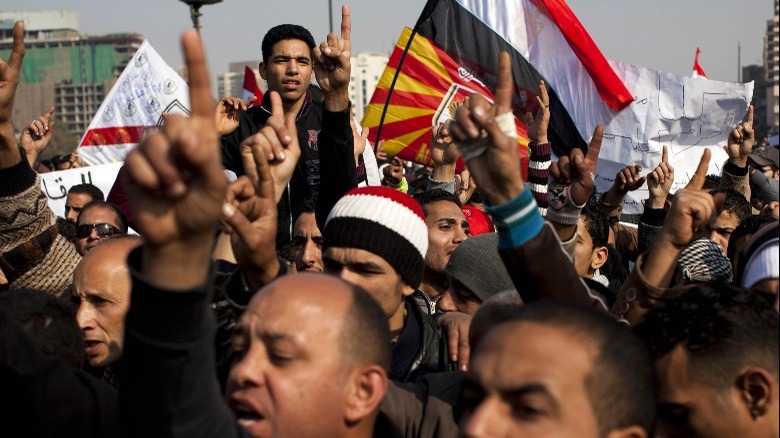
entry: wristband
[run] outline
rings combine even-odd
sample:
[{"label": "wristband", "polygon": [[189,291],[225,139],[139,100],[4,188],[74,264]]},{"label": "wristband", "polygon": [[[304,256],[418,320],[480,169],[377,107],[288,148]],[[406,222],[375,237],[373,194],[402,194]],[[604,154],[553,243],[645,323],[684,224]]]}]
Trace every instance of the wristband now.
[{"label": "wristband", "polygon": [[[459,143],[458,148],[465,162],[482,155],[490,144],[490,140],[486,131],[482,128],[480,137],[473,141],[465,143]],[[510,111],[500,114],[494,118],[496,122],[503,133],[508,136],[517,139],[517,134],[514,119],[514,114]]]},{"label": "wristband", "polygon": [[548,200],[547,219],[553,222],[564,225],[576,225],[581,211],[586,204],[578,205],[573,202],[570,195],[571,185],[567,186],[561,183],[551,180],[548,186]]}]

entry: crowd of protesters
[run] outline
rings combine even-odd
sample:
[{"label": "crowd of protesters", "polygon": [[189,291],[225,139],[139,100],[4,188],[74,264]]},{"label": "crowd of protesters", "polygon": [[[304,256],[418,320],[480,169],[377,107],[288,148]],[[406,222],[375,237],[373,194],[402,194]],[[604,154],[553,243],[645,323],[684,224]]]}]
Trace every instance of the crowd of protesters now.
[{"label": "crowd of protesters", "polygon": [[[257,107],[232,96],[213,101],[204,52],[197,32],[184,33],[181,45],[189,77],[191,116],[170,116],[129,154],[110,194],[84,183],[69,189],[64,212],[52,212],[41,189],[37,157],[51,139],[53,107],[16,137],[11,117],[24,56],[23,23],[14,25],[14,47],[7,60],[0,60],[0,385],[0,411],[11,436],[163,436],[344,437],[557,436],[586,437],[715,436],[778,437],[780,433],[778,149],[756,146],[752,111],[729,133],[722,175],[707,175],[711,152],[706,148],[687,186],[671,193],[674,174],[665,145],[649,174],[636,164],[619,171],[610,190],[596,195],[593,180],[604,130],[597,126],[587,147],[551,161],[549,96],[541,81],[534,114],[527,114],[530,158],[524,181],[511,105],[513,86],[509,56],[499,57],[494,103],[473,94],[448,122],[433,129],[430,170],[375,150],[379,168],[364,158],[367,132],[356,131],[349,98],[351,20],[343,6],[341,31],[318,44],[304,27],[280,24],[265,33],[260,70],[269,90]],[[649,195],[637,225],[620,220],[625,195],[646,185]],[[367,173],[381,174],[382,185],[369,185]]]}]

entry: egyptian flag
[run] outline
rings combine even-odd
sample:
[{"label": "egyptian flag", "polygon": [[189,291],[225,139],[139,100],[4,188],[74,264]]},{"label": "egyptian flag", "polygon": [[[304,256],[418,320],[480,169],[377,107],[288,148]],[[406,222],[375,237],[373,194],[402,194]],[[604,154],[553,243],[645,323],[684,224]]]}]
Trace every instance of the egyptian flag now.
[{"label": "egyptian flag", "polygon": [[257,105],[261,102],[263,97],[263,93],[260,89],[257,83],[256,77],[253,71],[249,66],[245,66],[245,75],[243,83],[242,93],[241,100],[247,100],[253,96],[257,96],[257,101],[251,106]]},{"label": "egyptian flag", "polygon": [[697,78],[708,79],[706,74],[701,66],[700,67],[699,60],[700,49],[701,48],[697,47],[695,57],[694,63],[691,76],[693,78]]},{"label": "egyptian flag", "polygon": [[[423,45],[430,44],[440,60],[446,56],[449,62],[421,62],[442,76],[447,75],[454,80],[447,90],[456,85],[473,89],[473,83],[495,90],[495,73],[499,52],[506,51],[512,55],[512,69],[516,87],[513,102],[513,110],[518,120],[523,120],[526,112],[537,113],[538,82],[545,79],[550,97],[551,123],[548,135],[556,155],[566,154],[574,147],[587,148],[586,140],[592,133],[579,132],[577,125],[590,125],[581,121],[604,118],[601,113],[590,113],[593,101],[601,101],[612,111],[620,111],[633,101],[632,95],[563,0],[429,0],[415,28],[410,48],[422,37]],[[412,147],[420,137],[420,131],[402,133],[391,124],[410,119],[410,114],[417,110],[419,119],[426,116],[429,125],[440,120],[428,114],[429,109],[424,104],[429,93],[416,96],[418,103],[410,105],[397,90],[408,91],[408,77],[413,76],[421,64],[409,49],[395,65],[393,56],[365,114],[364,125],[376,130],[379,139],[384,139],[386,150],[392,138],[401,147],[405,143]],[[527,141],[525,128],[519,129],[521,144]],[[429,142],[429,133],[418,142]],[[389,84],[384,76],[392,76]]]}]

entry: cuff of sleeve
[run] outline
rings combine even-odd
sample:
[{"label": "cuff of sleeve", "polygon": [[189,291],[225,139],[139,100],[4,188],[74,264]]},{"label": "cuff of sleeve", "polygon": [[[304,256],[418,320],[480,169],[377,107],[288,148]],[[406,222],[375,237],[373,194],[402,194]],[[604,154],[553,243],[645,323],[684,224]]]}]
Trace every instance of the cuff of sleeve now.
[{"label": "cuff of sleeve", "polygon": [[0,197],[7,197],[14,196],[26,190],[34,184],[36,180],[37,174],[30,166],[24,157],[19,163],[7,168],[0,169],[0,181],[3,181],[0,185]]},{"label": "cuff of sleeve", "polygon": [[437,190],[443,190],[453,194],[455,194],[455,179],[444,181],[436,180],[432,178],[429,178],[426,191]]},{"label": "cuff of sleeve", "polygon": [[522,246],[540,233],[545,223],[529,188],[526,186],[518,196],[503,204],[495,206],[486,206],[487,210],[491,215],[498,230],[499,238],[499,249],[509,249]]},{"label": "cuff of sleeve", "polygon": [[350,117],[352,116],[351,103],[345,110],[339,111],[330,111],[324,108],[323,111],[322,126],[327,128],[332,134],[334,140],[341,142],[352,141],[352,129],[350,123]]},{"label": "cuff of sleeve", "polygon": [[749,166],[740,167],[733,163],[729,161],[727,161],[723,168],[723,172],[736,176],[746,176],[748,173]]},{"label": "cuff of sleeve", "polygon": [[163,342],[187,342],[197,339],[210,330],[211,307],[209,305],[209,294],[215,273],[212,265],[210,269],[209,279],[205,284],[185,292],[174,292],[156,287],[140,272],[142,248],[136,248],[128,255],[128,263],[132,280],[131,304],[126,319],[127,327],[131,329],[136,333],[147,338]]},{"label": "cuff of sleeve", "polygon": [[645,208],[640,219],[641,222],[649,225],[656,226],[663,226],[666,217],[668,212],[662,208],[661,209]]},{"label": "cuff of sleeve", "polygon": [[529,145],[530,153],[530,157],[536,161],[547,161],[550,159],[551,149],[551,143],[539,143],[539,144],[531,142]]}]

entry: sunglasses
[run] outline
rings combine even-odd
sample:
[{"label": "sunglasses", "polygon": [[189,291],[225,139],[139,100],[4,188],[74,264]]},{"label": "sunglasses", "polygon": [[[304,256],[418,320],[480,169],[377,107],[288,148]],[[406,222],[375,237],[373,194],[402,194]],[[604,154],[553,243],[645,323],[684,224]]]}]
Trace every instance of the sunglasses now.
[{"label": "sunglasses", "polygon": [[120,230],[114,226],[106,223],[100,223],[96,224],[87,224],[79,225],[76,230],[75,238],[84,238],[89,237],[93,229],[95,230],[98,236],[103,237],[109,237],[120,233]]}]

